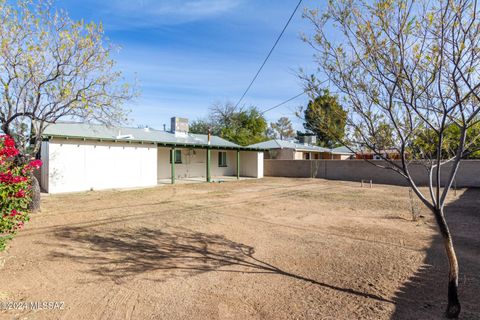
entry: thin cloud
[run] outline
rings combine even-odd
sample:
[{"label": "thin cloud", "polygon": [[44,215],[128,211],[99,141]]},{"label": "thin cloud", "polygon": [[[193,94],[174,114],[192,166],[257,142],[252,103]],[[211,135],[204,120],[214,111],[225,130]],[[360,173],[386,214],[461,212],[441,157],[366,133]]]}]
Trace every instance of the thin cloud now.
[{"label": "thin cloud", "polygon": [[[144,0],[111,0],[113,1],[95,2],[95,6],[102,17],[108,17],[104,22],[113,29],[136,28],[156,26],[172,25],[196,21],[213,17],[230,12],[242,4],[246,0]],[[87,0],[93,7],[93,0]]]}]

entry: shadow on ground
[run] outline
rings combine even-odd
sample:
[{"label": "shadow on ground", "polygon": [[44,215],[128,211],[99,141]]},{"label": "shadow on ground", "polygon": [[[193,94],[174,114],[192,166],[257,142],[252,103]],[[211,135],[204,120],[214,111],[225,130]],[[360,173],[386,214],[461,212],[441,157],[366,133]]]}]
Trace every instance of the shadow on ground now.
[{"label": "shadow on ground", "polygon": [[[480,189],[467,189],[456,201],[446,207],[447,220],[451,230],[459,262],[460,271],[459,292],[462,305],[461,319],[480,319],[480,302],[478,298],[480,288]],[[391,319],[444,319],[444,310],[446,309],[448,272],[448,263],[440,234],[433,241],[431,246],[426,253],[425,264],[397,293],[395,298],[396,310]]]},{"label": "shadow on ground", "polygon": [[254,256],[255,252],[253,247],[232,241],[220,235],[215,235],[197,232],[182,228],[167,228],[159,230],[149,228],[131,229],[119,229],[106,233],[96,234],[91,228],[81,227],[69,227],[55,232],[54,236],[63,243],[62,249],[52,252],[50,258],[60,260],[66,259],[87,265],[86,272],[94,276],[91,281],[110,280],[120,283],[126,280],[130,280],[138,275],[143,274],[151,281],[163,281],[175,277],[186,277],[206,272],[220,272],[254,274],[276,274],[353,295],[390,303],[394,302],[373,294],[324,283],[283,270]]}]

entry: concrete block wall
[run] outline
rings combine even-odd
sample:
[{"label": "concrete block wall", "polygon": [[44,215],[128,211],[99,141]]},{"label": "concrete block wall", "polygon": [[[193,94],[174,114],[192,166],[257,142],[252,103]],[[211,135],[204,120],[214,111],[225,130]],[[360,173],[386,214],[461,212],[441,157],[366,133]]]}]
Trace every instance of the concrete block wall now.
[{"label": "concrete block wall", "polygon": [[[265,176],[288,177],[319,178],[350,181],[359,181],[363,179],[372,180],[373,183],[399,185],[407,185],[406,180],[397,173],[392,170],[377,167],[368,162],[361,160],[264,160],[264,166]],[[456,176],[455,182],[457,187],[480,187],[480,160],[466,160],[462,161]],[[424,166],[420,164],[411,164],[409,167],[411,173],[418,185],[428,185],[429,181],[428,173]],[[449,163],[442,167],[442,181],[445,181],[451,167]],[[382,164],[382,160],[375,163]]]}]

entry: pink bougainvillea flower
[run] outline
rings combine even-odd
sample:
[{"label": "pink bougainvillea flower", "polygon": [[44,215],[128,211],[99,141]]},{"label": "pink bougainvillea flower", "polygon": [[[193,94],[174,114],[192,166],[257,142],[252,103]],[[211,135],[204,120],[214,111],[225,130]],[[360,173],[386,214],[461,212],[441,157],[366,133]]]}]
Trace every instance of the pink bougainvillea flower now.
[{"label": "pink bougainvillea flower", "polygon": [[11,157],[13,157],[19,154],[19,151],[17,149],[13,148],[5,148],[1,150],[0,151],[0,156]]},{"label": "pink bougainvillea flower", "polygon": [[[24,226],[23,220],[27,219],[28,212],[22,209],[29,200],[31,187],[29,183],[32,171],[39,168],[42,163],[38,160],[34,160],[25,165],[19,163],[13,158],[19,154],[19,150],[15,146],[15,141],[10,137],[4,135],[0,137],[0,184],[3,190],[0,194],[0,235],[14,235],[16,231]],[[0,238],[1,245],[4,246],[5,240]]]},{"label": "pink bougainvillea flower", "polygon": [[7,137],[4,138],[4,143],[5,147],[11,148],[15,147],[15,143],[13,139],[7,136]]},{"label": "pink bougainvillea flower", "polygon": [[38,160],[33,160],[30,162],[28,166],[32,168],[39,169],[42,165],[42,161],[37,159]]},{"label": "pink bougainvillea flower", "polygon": [[23,198],[27,195],[26,194],[25,190],[21,189],[19,191],[15,193],[15,198]]},{"label": "pink bougainvillea flower", "polygon": [[0,171],[0,183],[4,183],[6,184],[11,182],[13,178],[13,175],[8,171],[4,173],[1,173]]},{"label": "pink bougainvillea flower", "polygon": [[[0,157],[5,157],[10,158],[8,157],[13,157],[19,154],[19,152],[15,147],[15,143],[13,139],[8,136],[1,136],[0,139],[0,145],[4,145],[0,149]],[[3,144],[2,142],[3,139]]]},{"label": "pink bougainvillea flower", "polygon": [[0,183],[9,184],[15,184],[27,181],[28,179],[28,177],[26,177],[14,175],[10,172],[8,171],[4,173],[0,173]]},{"label": "pink bougainvillea flower", "polygon": [[19,212],[15,209],[13,209],[10,214],[11,217],[14,217],[22,213]]}]

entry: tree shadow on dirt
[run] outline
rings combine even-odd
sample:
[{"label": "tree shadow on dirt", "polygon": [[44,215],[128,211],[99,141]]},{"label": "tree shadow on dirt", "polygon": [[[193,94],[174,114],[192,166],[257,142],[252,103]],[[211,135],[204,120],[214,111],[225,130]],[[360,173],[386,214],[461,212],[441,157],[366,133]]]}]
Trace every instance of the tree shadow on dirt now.
[{"label": "tree shadow on dirt", "polygon": [[206,272],[220,272],[252,274],[277,274],[323,287],[379,301],[393,303],[393,302],[377,295],[348,288],[344,288],[321,282],[286,271],[254,257],[255,251],[253,247],[232,241],[221,235],[215,235],[197,232],[182,228],[167,228],[160,230],[148,228],[115,230],[108,233],[96,234],[92,229],[83,227],[71,227],[55,232],[54,236],[63,243],[60,249],[51,253],[50,258],[60,260],[66,259],[88,265],[87,272],[96,276],[95,280],[110,280],[121,283],[141,274],[153,281],[164,281],[173,277],[187,277]]},{"label": "tree shadow on dirt", "polygon": [[[480,289],[480,189],[468,189],[455,201],[446,207],[446,216],[452,233],[460,268],[459,287],[459,294],[462,305],[461,319],[480,319],[480,305],[478,297]],[[441,237],[438,232],[427,252],[423,266],[395,295],[396,310],[391,319],[442,319],[446,308],[447,298],[448,264]]]}]

